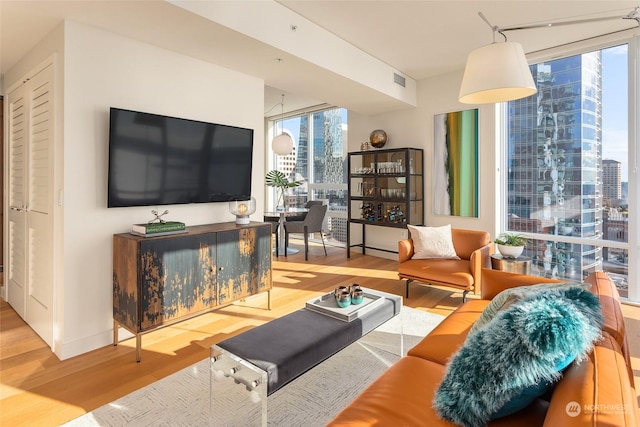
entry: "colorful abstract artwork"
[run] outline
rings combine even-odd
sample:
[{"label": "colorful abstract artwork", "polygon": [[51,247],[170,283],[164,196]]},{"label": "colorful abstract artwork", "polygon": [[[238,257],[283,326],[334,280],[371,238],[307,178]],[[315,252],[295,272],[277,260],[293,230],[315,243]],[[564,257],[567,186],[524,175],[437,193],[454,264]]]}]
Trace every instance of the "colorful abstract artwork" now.
[{"label": "colorful abstract artwork", "polygon": [[437,215],[443,215],[473,217],[478,217],[478,108],[464,111],[439,114],[434,117],[434,155],[433,172],[434,176],[433,195],[433,212]]}]

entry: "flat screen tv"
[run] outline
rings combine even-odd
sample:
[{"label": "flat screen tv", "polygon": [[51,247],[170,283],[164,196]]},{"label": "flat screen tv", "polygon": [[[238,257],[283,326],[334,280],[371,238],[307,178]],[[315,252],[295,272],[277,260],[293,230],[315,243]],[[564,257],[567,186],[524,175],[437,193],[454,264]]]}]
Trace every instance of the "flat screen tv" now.
[{"label": "flat screen tv", "polygon": [[253,129],[197,121],[114,108],[110,108],[108,187],[108,207],[149,206],[175,204],[214,202],[223,202],[231,200],[246,200],[250,198],[253,148]]}]

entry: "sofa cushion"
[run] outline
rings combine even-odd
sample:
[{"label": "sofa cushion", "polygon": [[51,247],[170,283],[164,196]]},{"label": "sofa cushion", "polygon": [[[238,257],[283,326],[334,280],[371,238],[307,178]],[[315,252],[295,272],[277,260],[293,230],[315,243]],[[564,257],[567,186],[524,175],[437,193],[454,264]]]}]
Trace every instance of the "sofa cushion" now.
[{"label": "sofa cushion", "polygon": [[469,300],[452,313],[417,344],[408,351],[408,355],[423,358],[440,364],[445,365],[458,348],[462,346],[468,333],[474,322],[490,301],[482,300]]},{"label": "sofa cushion", "polygon": [[512,304],[535,292],[546,291],[556,289],[560,289],[575,286],[579,286],[587,289],[591,287],[590,283],[570,282],[563,282],[559,283],[542,283],[533,285],[510,288],[504,290],[494,297],[476,321],[469,332],[471,334],[476,332],[488,323],[502,310],[506,309]]},{"label": "sofa cushion", "polygon": [[437,284],[443,283],[449,286],[456,286],[465,289],[471,288],[474,283],[474,279],[470,269],[469,262],[465,260],[453,259],[412,259],[398,265],[398,273],[403,277],[413,277],[417,280]]},{"label": "sofa cushion", "polygon": [[460,259],[456,253],[453,243],[451,231],[451,224],[439,227],[429,227],[408,225],[414,247],[414,253],[412,259],[430,259],[434,258],[439,259]]},{"label": "sofa cushion", "polygon": [[[436,387],[444,375],[445,366],[415,357],[408,356],[402,358],[365,389],[356,399],[348,404],[327,426],[357,427],[407,426],[453,427],[452,423],[440,419],[431,406],[425,403],[425,397],[430,401],[435,393]],[[534,403],[516,414],[490,422],[488,427],[540,427],[543,423],[549,402],[537,399]]]},{"label": "sofa cushion", "polygon": [[[540,384],[543,392],[547,383],[551,384],[560,377],[559,366],[570,359],[581,360],[591,348],[595,340],[600,337],[602,318],[599,301],[596,296],[580,287],[565,288],[535,293],[513,304],[507,309],[501,312],[486,326],[467,338],[466,342],[456,353],[447,367],[447,371],[433,401],[434,407],[442,418],[465,426],[483,425],[512,399],[520,397],[522,392]],[[525,407],[530,401],[521,402]]]}]

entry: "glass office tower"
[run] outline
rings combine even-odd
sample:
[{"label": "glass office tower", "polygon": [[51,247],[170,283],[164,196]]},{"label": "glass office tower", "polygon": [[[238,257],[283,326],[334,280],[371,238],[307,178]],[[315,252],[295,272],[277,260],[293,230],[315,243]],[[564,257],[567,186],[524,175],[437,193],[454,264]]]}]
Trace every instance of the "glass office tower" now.
[{"label": "glass office tower", "polygon": [[[507,202],[509,230],[588,239],[602,239],[603,218],[602,179],[602,75],[601,52],[593,52],[533,65],[531,69],[538,88],[538,94],[508,103],[508,195]],[[570,239],[541,239],[528,246],[529,252],[540,275],[580,280],[591,272],[602,269],[602,249],[588,244],[563,242]]]}]

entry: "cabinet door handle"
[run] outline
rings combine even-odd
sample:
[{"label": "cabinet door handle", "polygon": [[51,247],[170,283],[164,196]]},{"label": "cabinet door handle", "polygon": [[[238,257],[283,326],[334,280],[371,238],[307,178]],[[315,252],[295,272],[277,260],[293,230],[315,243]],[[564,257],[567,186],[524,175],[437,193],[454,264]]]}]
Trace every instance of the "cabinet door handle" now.
[{"label": "cabinet door handle", "polygon": [[219,267],[219,271],[223,271],[224,269],[224,267]]}]

